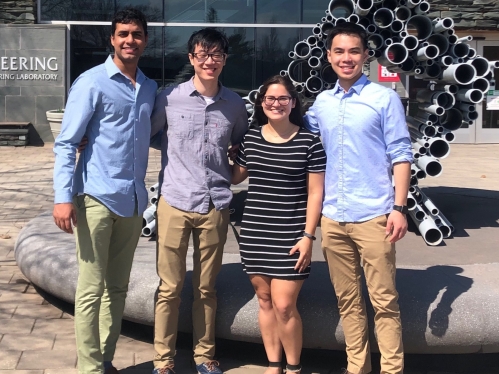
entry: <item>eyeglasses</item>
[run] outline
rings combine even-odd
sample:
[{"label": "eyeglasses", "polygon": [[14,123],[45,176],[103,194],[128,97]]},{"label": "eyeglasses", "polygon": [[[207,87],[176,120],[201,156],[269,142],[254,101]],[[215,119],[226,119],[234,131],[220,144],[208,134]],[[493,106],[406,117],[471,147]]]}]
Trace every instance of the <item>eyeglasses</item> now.
[{"label": "eyeglasses", "polygon": [[288,105],[292,97],[288,96],[282,96],[275,98],[277,97],[269,96],[264,96],[263,99],[264,104],[268,106],[272,106],[277,100],[280,105],[284,106]]},{"label": "eyeglasses", "polygon": [[198,62],[202,63],[206,61],[210,56],[214,62],[221,62],[225,59],[227,55],[224,53],[218,53],[220,52],[212,53],[199,52],[197,53],[192,53],[192,55],[196,58]]}]

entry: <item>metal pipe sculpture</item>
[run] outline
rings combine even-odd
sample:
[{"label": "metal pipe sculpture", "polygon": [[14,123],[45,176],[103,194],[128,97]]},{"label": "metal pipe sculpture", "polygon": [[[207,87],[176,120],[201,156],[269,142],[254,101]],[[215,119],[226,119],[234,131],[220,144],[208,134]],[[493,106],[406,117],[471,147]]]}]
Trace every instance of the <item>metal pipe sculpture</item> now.
[{"label": "metal pipe sculpture", "polygon": [[[453,226],[426,195],[417,187],[418,181],[427,177],[436,177],[443,172],[439,160],[449,156],[451,143],[455,138],[454,132],[464,124],[473,124],[478,115],[475,104],[481,102],[488,89],[494,89],[493,71],[499,68],[499,61],[490,61],[477,55],[475,50],[467,44],[473,37],[458,37],[455,33],[453,19],[448,17],[431,19],[428,15],[430,11],[430,2],[423,0],[330,0],[325,15],[312,29],[311,35],[305,39],[297,42],[293,50],[289,52],[290,62],[287,71],[281,71],[281,75],[289,77],[306,103],[310,103],[322,90],[334,87],[337,77],[326,57],[325,41],[328,34],[335,25],[345,22],[357,23],[365,29],[368,36],[368,62],[376,60],[390,72],[413,76],[428,82],[427,89],[417,93],[419,111],[405,120],[410,130],[413,147],[414,163],[411,168],[411,186],[408,198],[412,218],[418,227],[424,240],[430,245],[437,245],[452,234]],[[245,99],[249,107],[253,107],[258,90],[252,90]]]}]

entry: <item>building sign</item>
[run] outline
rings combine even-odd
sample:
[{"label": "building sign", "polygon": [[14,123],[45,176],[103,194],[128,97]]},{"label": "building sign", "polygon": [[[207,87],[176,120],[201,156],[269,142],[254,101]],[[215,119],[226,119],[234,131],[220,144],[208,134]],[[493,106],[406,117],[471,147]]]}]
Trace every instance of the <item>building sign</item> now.
[{"label": "building sign", "polygon": [[490,90],[488,94],[486,98],[487,98],[487,101],[486,110],[499,110],[499,90]]},{"label": "building sign", "polygon": [[0,57],[0,80],[28,80],[32,81],[41,80],[57,80],[58,74],[52,73],[58,71],[59,67],[56,57]]},{"label": "building sign", "polygon": [[400,81],[397,73],[393,73],[389,72],[385,66],[379,65],[378,66],[378,82],[398,82]]}]

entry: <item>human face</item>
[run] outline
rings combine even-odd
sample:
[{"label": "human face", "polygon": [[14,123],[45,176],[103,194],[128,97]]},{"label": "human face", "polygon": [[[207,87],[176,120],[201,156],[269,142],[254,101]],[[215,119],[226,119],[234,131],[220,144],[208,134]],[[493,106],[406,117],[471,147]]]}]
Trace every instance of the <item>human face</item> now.
[{"label": "human face", "polygon": [[362,73],[363,64],[368,57],[368,53],[367,49],[364,49],[361,39],[356,35],[351,35],[339,34],[332,39],[331,49],[327,51],[327,57],[334,71],[338,75],[339,83],[343,89],[348,90],[358,80]]},{"label": "human face", "polygon": [[226,61],[225,54],[222,61],[214,61],[212,57],[208,57],[205,61],[201,62],[193,55],[195,54],[202,53],[207,53],[212,54],[214,53],[221,54],[225,53],[216,47],[215,47],[210,50],[205,50],[200,44],[196,44],[194,51],[194,54],[193,54],[189,53],[190,64],[194,67],[195,74],[200,80],[205,81],[217,81],[221,73]]},{"label": "human face", "polygon": [[290,94],[284,86],[280,84],[271,84],[264,95],[267,99],[270,98],[278,99],[279,98],[290,98],[288,105],[283,105],[279,103],[279,100],[275,100],[272,104],[269,105],[265,103],[266,99],[262,101],[262,107],[264,113],[270,121],[274,121],[276,122],[284,120],[289,120],[289,116],[296,103],[295,99],[291,98]]},{"label": "human face", "polygon": [[132,22],[128,24],[118,23],[117,22],[115,32],[111,37],[111,43],[115,51],[115,62],[125,65],[134,64],[136,65],[146,46],[148,39],[141,25]]}]

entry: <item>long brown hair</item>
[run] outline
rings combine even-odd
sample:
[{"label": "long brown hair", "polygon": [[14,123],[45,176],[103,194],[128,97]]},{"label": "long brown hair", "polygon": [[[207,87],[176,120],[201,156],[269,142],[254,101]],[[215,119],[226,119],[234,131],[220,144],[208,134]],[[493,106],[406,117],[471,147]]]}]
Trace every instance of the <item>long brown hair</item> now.
[{"label": "long brown hair", "polygon": [[270,85],[277,84],[284,86],[292,98],[295,102],[295,106],[291,110],[289,117],[290,122],[300,127],[303,127],[303,117],[301,104],[298,93],[295,88],[295,87],[289,78],[280,75],[276,75],[269,78],[264,82],[257,95],[255,102],[254,116],[257,126],[262,126],[268,122],[268,118],[264,113],[262,106],[263,97],[264,97]]}]

